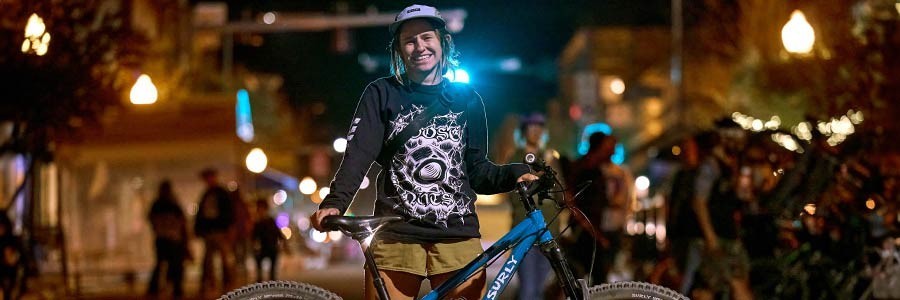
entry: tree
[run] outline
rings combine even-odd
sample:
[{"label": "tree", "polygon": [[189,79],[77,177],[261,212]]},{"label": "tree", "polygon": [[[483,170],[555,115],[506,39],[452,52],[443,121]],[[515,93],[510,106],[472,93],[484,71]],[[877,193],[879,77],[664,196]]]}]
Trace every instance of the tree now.
[{"label": "tree", "polygon": [[[8,125],[8,136],[0,142],[0,154],[15,153],[24,155],[29,162],[29,170],[33,169],[36,162],[51,160],[55,140],[76,137],[79,131],[96,128],[108,108],[120,105],[133,78],[127,71],[142,58],[141,47],[146,40],[131,30],[128,22],[129,10],[124,1],[96,0],[75,0],[71,1],[0,1],[0,75],[0,90],[6,91],[0,104],[0,124]],[[43,55],[22,51],[23,34],[28,18],[34,13],[41,17],[50,36],[49,50]],[[24,190],[24,182],[16,194]]]},{"label": "tree", "polygon": [[[761,118],[779,114],[787,126],[798,123],[808,116],[823,120],[842,115],[851,109],[864,111],[866,120],[857,131],[866,132],[875,147],[891,145],[890,134],[900,132],[900,124],[892,120],[900,108],[890,103],[900,95],[900,58],[896,53],[900,47],[900,33],[897,29],[900,18],[892,0],[842,0],[826,5],[813,1],[756,0],[752,1],[707,1],[691,1],[685,11],[690,27],[686,43],[685,89],[688,101],[713,102],[723,111],[739,110]],[[817,33],[814,51],[808,55],[789,54],[782,46],[780,31],[794,9],[802,10]],[[697,110],[704,105],[690,105]],[[718,78],[710,74],[724,74]]]}]

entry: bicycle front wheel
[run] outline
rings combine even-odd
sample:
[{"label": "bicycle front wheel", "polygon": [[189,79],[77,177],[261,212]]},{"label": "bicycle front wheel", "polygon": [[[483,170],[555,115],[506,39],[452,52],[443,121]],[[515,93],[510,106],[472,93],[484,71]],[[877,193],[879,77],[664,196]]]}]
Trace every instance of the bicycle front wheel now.
[{"label": "bicycle front wheel", "polygon": [[234,290],[219,298],[219,300],[302,300],[339,300],[343,298],[331,292],[320,287],[305,283],[301,283],[288,281],[267,281],[248,285]]},{"label": "bicycle front wheel", "polygon": [[688,300],[689,298],[680,294],[673,290],[660,286],[648,283],[640,282],[623,281],[621,282],[610,283],[589,287],[588,294],[584,299],[605,300],[622,300],[639,299],[662,300]]}]

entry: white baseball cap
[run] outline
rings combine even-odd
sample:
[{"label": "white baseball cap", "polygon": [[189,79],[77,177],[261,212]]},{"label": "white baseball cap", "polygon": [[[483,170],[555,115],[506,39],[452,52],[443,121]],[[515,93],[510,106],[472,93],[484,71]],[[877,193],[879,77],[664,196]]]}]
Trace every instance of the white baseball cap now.
[{"label": "white baseball cap", "polygon": [[395,21],[389,25],[389,30],[392,36],[394,35],[402,23],[408,20],[418,18],[423,18],[427,19],[433,23],[439,28],[443,28],[446,24],[446,21],[441,17],[440,12],[435,8],[430,6],[414,4],[405,8],[395,17]]}]

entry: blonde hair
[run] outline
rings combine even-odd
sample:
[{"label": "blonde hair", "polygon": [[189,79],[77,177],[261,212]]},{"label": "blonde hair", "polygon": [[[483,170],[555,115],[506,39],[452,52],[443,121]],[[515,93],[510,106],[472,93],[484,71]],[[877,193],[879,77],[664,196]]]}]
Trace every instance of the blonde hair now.
[{"label": "blonde hair", "polygon": [[[438,64],[438,67],[440,72],[439,76],[443,76],[447,71],[457,69],[459,65],[458,58],[460,54],[456,51],[454,43],[450,34],[444,27],[434,29],[440,38],[441,43],[442,55],[441,59]],[[394,77],[401,85],[405,85],[408,78],[405,78],[406,68],[403,58],[399,40],[400,30],[397,30],[393,36],[391,41],[388,46],[388,50],[390,54],[391,61],[390,63],[391,73]]]}]

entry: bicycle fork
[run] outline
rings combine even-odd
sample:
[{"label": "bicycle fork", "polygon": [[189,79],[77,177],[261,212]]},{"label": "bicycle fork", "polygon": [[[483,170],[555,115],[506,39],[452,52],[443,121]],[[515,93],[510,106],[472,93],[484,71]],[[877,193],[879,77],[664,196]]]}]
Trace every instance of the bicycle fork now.
[{"label": "bicycle fork", "polygon": [[547,258],[556,274],[560,277],[558,283],[568,299],[583,299],[583,296],[587,294],[587,288],[585,280],[576,280],[572,271],[558,244],[554,239],[551,239],[546,242],[539,244],[540,250],[546,258]]}]

